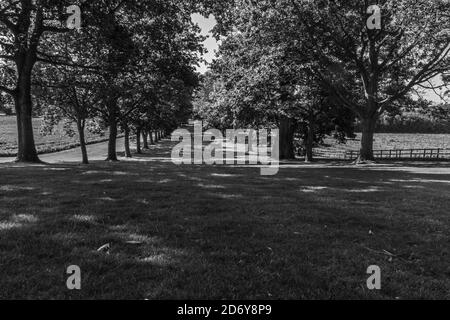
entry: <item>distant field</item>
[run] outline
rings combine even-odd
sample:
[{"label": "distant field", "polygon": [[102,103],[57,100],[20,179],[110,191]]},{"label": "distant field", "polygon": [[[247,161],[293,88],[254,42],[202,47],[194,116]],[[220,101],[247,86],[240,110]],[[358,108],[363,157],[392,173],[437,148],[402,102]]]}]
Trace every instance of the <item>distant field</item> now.
[{"label": "distant field", "polygon": [[[424,148],[432,149],[437,148],[446,149],[450,149],[450,134],[411,134],[389,133],[390,134],[381,133],[375,135],[374,144],[374,149],[377,150],[412,149],[426,149]],[[346,144],[339,144],[334,139],[330,138],[325,139],[325,145],[319,148],[316,148],[316,153],[321,153],[338,154],[347,151],[358,151],[360,147],[361,136],[360,132],[354,140],[348,140]]]},{"label": "distant field", "polygon": [[[41,135],[39,131],[41,124],[41,119],[36,118],[33,121],[36,146],[39,153],[46,153],[64,150],[69,148],[78,146],[78,136],[70,137],[65,134],[61,128],[56,129],[53,135],[45,136]],[[17,151],[17,135],[16,118],[13,116],[0,116],[0,156],[14,156]],[[86,132],[88,142],[93,142],[105,139],[105,136],[96,135]]]}]

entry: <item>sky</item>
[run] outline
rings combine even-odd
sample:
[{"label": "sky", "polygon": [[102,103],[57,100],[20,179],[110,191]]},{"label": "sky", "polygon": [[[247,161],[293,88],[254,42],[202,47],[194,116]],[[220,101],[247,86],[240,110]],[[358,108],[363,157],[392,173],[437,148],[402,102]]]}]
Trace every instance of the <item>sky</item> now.
[{"label": "sky", "polygon": [[[205,48],[209,51],[202,57],[209,63],[211,63],[215,56],[216,50],[218,50],[219,44],[212,35],[211,31],[217,23],[215,18],[211,15],[207,18],[206,18],[199,14],[193,14],[192,17],[193,21],[199,25],[202,31],[202,35],[209,37],[204,43]],[[432,90],[424,90],[423,94],[423,98],[436,102],[442,102],[439,96],[435,94]],[[203,74],[208,70],[208,65],[203,63],[198,67],[197,71]],[[436,84],[442,83],[440,82],[438,77],[432,80]]]},{"label": "sky", "polygon": [[[202,31],[202,35],[210,37],[204,42],[204,46],[207,48],[208,52],[203,58],[209,63],[211,63],[215,55],[215,52],[218,48],[218,44],[210,31],[213,29],[216,24],[216,20],[212,15],[206,18],[199,14],[193,14],[192,17],[193,21],[201,27]],[[208,70],[207,64],[202,64],[198,69],[199,72],[203,74]]]}]

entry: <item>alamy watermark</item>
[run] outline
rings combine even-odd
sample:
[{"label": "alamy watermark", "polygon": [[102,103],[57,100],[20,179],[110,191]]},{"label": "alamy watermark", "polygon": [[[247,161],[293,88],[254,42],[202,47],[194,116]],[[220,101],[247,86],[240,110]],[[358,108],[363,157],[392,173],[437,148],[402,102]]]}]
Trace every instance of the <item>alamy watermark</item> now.
[{"label": "alamy watermark", "polygon": [[81,270],[79,266],[75,265],[72,265],[67,268],[66,272],[69,276],[66,281],[66,285],[69,290],[81,290]]},{"label": "alamy watermark", "polygon": [[378,265],[372,265],[368,267],[367,272],[370,276],[367,280],[367,288],[370,290],[381,290],[381,269]]},{"label": "alamy watermark", "polygon": [[[193,138],[191,132],[186,129],[178,129],[172,135],[172,142],[181,142],[173,148],[171,158],[173,163],[177,165],[185,164],[208,165],[218,165],[222,164],[233,165],[261,165],[261,175],[266,176],[276,175],[279,171],[279,129],[262,130],[244,129],[230,129],[225,131],[225,138],[221,131],[216,129],[210,129],[203,133],[203,123],[199,121],[194,122],[194,129]],[[204,143],[211,143],[205,146]]]},{"label": "alamy watermark", "polygon": [[367,28],[370,30],[381,30],[382,26],[381,12],[381,8],[377,5],[370,5],[367,10],[367,14],[371,14],[371,15],[367,20]]},{"label": "alamy watermark", "polygon": [[81,10],[79,6],[77,5],[72,5],[66,8],[66,13],[70,15],[67,20],[66,23],[67,28],[71,30],[75,29],[79,31],[81,28]]}]

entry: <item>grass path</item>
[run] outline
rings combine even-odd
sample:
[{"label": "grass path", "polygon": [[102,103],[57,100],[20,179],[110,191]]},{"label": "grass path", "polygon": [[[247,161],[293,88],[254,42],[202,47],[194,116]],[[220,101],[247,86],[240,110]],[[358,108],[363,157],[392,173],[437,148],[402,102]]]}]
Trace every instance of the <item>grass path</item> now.
[{"label": "grass path", "polygon": [[[291,299],[314,298],[450,298],[450,164],[393,164],[371,167],[333,166],[318,164],[311,166],[292,164],[285,166],[276,177],[261,177],[258,168],[215,166],[174,166],[169,159],[172,143],[165,141],[141,157],[115,164],[97,161],[89,166],[65,163],[55,163],[44,166],[0,165],[0,298],[94,298],[159,299],[166,298]],[[82,272],[82,291],[66,290],[66,266],[80,265]],[[374,264],[382,268],[382,290],[375,292],[366,289],[367,267]],[[110,254],[98,253],[96,249],[107,243],[111,244]],[[383,250],[395,254],[392,259]]]}]

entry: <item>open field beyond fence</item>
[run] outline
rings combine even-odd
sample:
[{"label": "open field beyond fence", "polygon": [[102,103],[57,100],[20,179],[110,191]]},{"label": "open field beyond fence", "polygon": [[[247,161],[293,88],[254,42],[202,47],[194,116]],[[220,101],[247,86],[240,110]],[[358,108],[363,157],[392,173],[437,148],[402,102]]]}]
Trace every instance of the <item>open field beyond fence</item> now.
[{"label": "open field beyond fence", "polygon": [[[62,125],[57,128],[52,135],[43,135],[40,133],[40,129],[42,121],[40,118],[33,119],[34,131],[34,135],[37,149],[39,153],[48,153],[60,151],[76,147],[79,145],[78,134],[71,137],[64,132]],[[13,116],[0,116],[0,157],[15,156],[17,152],[17,135],[16,118]],[[104,140],[108,137],[105,135],[98,135],[86,132],[86,139],[88,143],[99,142]]]},{"label": "open field beyond fence", "polygon": [[[423,160],[437,160],[450,159],[450,134],[403,134],[396,133],[392,134],[376,134],[374,141],[374,153],[376,158],[381,159],[402,159],[406,160],[410,159],[414,160],[418,159]],[[359,154],[361,135],[359,133],[355,139],[348,140],[346,144],[339,144],[334,139],[330,138],[325,139],[325,145],[315,149],[315,155],[317,158],[332,159],[353,160],[357,158]]]}]

